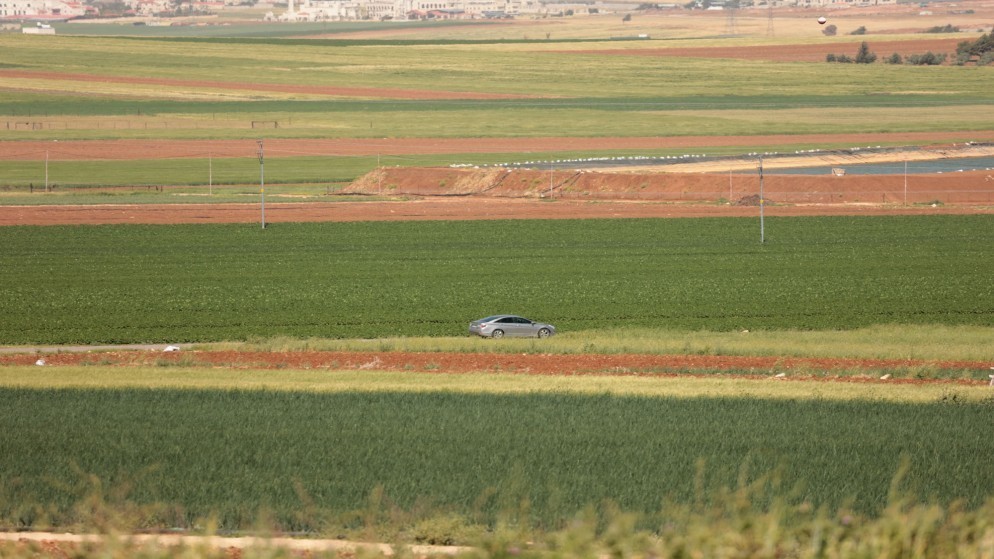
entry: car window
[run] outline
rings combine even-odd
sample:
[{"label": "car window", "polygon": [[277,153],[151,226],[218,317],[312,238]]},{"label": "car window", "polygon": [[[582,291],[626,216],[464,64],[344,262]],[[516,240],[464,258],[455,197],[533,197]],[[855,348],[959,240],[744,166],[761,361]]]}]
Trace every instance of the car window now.
[{"label": "car window", "polygon": [[515,320],[520,324],[531,324],[531,321],[525,318],[519,317]]},{"label": "car window", "polygon": [[514,323],[514,318],[512,317],[506,317],[497,321],[498,323],[502,323],[506,324],[509,323]]}]

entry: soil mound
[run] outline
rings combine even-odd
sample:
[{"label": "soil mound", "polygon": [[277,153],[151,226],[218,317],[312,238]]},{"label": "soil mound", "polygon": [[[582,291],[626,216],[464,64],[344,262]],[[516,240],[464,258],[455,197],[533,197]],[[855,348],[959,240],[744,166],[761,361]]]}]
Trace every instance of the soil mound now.
[{"label": "soil mound", "polygon": [[[676,173],[653,170],[632,170],[614,173],[583,170],[532,170],[493,168],[381,168],[361,177],[343,190],[342,194],[357,194],[418,197],[463,196],[519,198],[554,198],[578,200],[638,200],[684,202],[715,202],[759,205],[760,180],[756,173]],[[994,175],[985,171],[924,175],[767,175],[764,180],[764,199],[789,204],[994,204]]]}]

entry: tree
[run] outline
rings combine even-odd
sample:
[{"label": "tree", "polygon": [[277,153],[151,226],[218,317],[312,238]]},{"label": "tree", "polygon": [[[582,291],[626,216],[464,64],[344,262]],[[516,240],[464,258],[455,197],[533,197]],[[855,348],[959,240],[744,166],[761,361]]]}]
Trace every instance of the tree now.
[{"label": "tree", "polygon": [[822,31],[823,34],[827,36],[835,36],[837,33],[837,26],[833,24],[829,24],[831,25],[826,26]]},{"label": "tree", "polygon": [[903,60],[901,55],[897,53],[893,53],[891,56],[885,59],[885,63],[892,64],[902,64]]},{"label": "tree", "polygon": [[622,19],[623,22],[628,22],[632,20],[631,14],[626,14]]},{"label": "tree", "polygon": [[865,26],[861,26],[856,29],[849,34],[852,35],[864,35],[868,32]]},{"label": "tree", "polygon": [[855,58],[855,63],[860,64],[866,64],[873,63],[877,59],[877,55],[869,51],[868,43],[864,41],[861,44]]},{"label": "tree", "polygon": [[982,56],[984,53],[994,51],[994,31],[990,34],[984,34],[974,42],[968,41],[960,42],[957,47],[957,54],[965,54],[969,56]]},{"label": "tree", "polygon": [[123,0],[103,0],[95,2],[91,4],[99,9],[101,14],[106,15],[115,15],[124,14],[128,9],[128,7]]}]

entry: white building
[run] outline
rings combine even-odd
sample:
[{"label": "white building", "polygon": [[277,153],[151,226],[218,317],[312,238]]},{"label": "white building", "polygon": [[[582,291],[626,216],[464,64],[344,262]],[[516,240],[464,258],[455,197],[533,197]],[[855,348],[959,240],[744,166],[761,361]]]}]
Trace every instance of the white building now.
[{"label": "white building", "polygon": [[500,13],[511,15],[522,13],[522,7],[537,4],[536,0],[298,0],[299,4],[294,0],[288,0],[287,11],[277,17],[268,12],[265,19],[289,22],[300,21],[326,21],[377,20],[392,19],[396,20],[419,19],[458,19],[483,18],[490,14]]},{"label": "white building", "polygon": [[177,3],[172,0],[125,0],[125,4],[138,16],[149,17],[155,16],[159,14],[171,12],[175,9]]},{"label": "white building", "polygon": [[346,21],[363,19],[361,15],[365,12],[356,0],[304,0],[298,8],[293,0],[288,0],[288,9],[277,18],[271,13],[267,13],[266,19],[288,22],[315,21]]}]

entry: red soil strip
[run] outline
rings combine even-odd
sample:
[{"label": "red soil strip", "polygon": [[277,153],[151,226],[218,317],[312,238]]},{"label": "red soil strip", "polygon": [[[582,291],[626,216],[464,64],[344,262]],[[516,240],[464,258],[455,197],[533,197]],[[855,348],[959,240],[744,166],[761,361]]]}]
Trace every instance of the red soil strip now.
[{"label": "red soil strip", "polygon": [[[47,366],[60,366],[90,364],[130,366],[143,366],[167,363],[180,363],[194,366],[235,368],[400,371],[464,374],[478,372],[544,375],[609,375],[638,376],[676,374],[707,370],[734,371],[743,376],[769,377],[774,372],[793,371],[808,380],[813,372],[865,371],[868,375],[873,372],[926,367],[941,370],[964,370],[987,371],[991,364],[982,362],[774,357],[620,354],[519,354],[485,353],[304,351],[294,352],[212,351],[158,352],[141,351],[91,353],[14,354],[0,355],[0,365],[31,365],[41,356]],[[986,381],[963,379],[937,381],[917,379],[888,379],[892,383],[921,384],[927,382],[942,382],[982,386]],[[849,382],[865,382],[871,379],[866,376],[816,377]]]},{"label": "red soil strip", "polygon": [[876,53],[879,59],[885,58],[896,52],[903,56],[928,52],[949,54],[951,58],[955,57],[956,48],[962,38],[953,38],[893,41],[878,41],[870,37],[861,36],[849,42],[834,42],[822,44],[768,45],[758,46],[710,47],[663,48],[649,49],[616,49],[569,51],[561,51],[565,53],[595,54],[627,56],[714,58],[792,62],[825,62],[827,54],[844,54],[854,57],[863,41],[867,42],[872,52]]},{"label": "red soil strip", "polygon": [[[913,145],[994,141],[994,130],[950,132],[834,134],[728,136],[626,137],[591,138],[561,137],[526,138],[400,138],[356,139],[266,139],[266,157],[393,155],[428,154],[515,153],[641,149],[669,149],[723,147],[757,147],[781,145],[841,145],[852,147],[886,144],[893,145]],[[52,160],[117,160],[220,157],[257,157],[258,145],[256,140],[135,140],[52,141],[0,141],[0,160],[43,161],[47,152]]]},{"label": "red soil strip", "polygon": [[254,82],[232,82],[184,80],[178,79],[101,75],[24,70],[0,69],[0,77],[85,82],[154,85],[165,86],[207,88],[228,90],[255,91],[290,93],[344,97],[404,99],[507,99],[530,98],[535,96],[478,92],[457,92],[433,90],[392,89],[386,88],[325,86],[284,84],[269,84]]},{"label": "red soil strip", "polygon": [[[758,217],[758,207],[705,204],[683,204],[602,200],[595,203],[580,201],[545,202],[534,199],[474,198],[447,198],[395,202],[266,203],[266,224],[295,222],[417,221],[440,220],[565,219],[634,218]],[[0,206],[0,226],[28,225],[223,223],[261,223],[261,212],[258,204],[170,204],[163,205],[37,206]],[[897,215],[994,214],[994,207],[955,206],[949,205],[936,207],[868,205],[808,205],[804,206],[766,206],[765,216]]]}]

